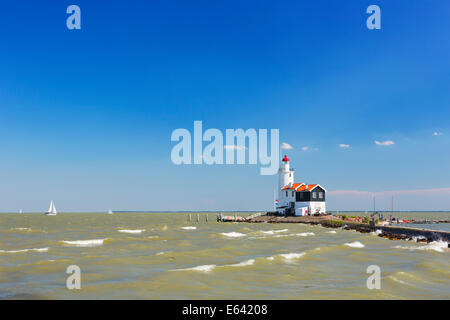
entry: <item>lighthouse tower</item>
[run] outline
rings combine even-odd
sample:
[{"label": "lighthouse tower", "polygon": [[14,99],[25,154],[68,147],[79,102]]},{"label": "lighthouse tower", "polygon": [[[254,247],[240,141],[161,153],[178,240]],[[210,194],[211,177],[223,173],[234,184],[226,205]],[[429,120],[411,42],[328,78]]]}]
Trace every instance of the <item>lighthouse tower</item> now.
[{"label": "lighthouse tower", "polygon": [[[282,188],[288,185],[292,186],[294,182],[294,171],[290,169],[290,161],[286,154],[283,159],[280,167],[278,172],[279,182],[279,187],[278,189],[279,191],[278,198],[281,203],[283,198],[282,191],[283,193]],[[287,205],[288,204],[282,203],[279,204],[283,205]]]}]

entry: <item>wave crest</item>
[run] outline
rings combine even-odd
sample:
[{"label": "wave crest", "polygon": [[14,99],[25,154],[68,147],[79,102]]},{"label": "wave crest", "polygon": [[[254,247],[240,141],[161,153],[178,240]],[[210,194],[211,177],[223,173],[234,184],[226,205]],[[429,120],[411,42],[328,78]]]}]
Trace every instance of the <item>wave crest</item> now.
[{"label": "wave crest", "polygon": [[80,247],[90,247],[103,245],[103,244],[106,239],[94,239],[90,240],[76,240],[72,241],[62,240],[62,242],[66,244],[66,245]]}]

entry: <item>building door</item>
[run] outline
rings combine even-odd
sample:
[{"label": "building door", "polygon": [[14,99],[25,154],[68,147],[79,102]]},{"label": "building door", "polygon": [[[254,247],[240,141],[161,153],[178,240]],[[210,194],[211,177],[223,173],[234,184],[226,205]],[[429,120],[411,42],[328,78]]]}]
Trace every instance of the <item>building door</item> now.
[{"label": "building door", "polygon": [[295,202],[290,202],[289,209],[289,214],[290,216],[294,216],[295,214]]}]

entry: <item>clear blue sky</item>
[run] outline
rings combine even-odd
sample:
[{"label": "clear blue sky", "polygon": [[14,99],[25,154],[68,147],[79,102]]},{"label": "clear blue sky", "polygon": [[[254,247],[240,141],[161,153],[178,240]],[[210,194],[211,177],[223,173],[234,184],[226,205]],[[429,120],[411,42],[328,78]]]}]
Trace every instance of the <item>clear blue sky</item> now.
[{"label": "clear blue sky", "polygon": [[[175,166],[170,160],[170,133],[177,128],[193,129],[193,120],[202,120],[205,128],[280,128],[280,140],[293,146],[288,152],[299,182],[320,183],[329,191],[329,209],[370,209],[373,201],[364,193],[397,191],[398,209],[409,210],[417,209],[450,210],[450,2],[444,1],[180,1],[16,1],[3,2],[0,13],[0,211],[45,210],[51,198],[61,211],[122,210],[259,210],[272,208],[276,176],[260,176],[258,166]],[[75,3],[81,7],[82,30],[71,31],[66,28],[66,7]],[[381,6],[382,30],[367,30],[365,10],[371,3]],[[379,208],[390,208],[390,197],[380,195]],[[375,141],[394,141],[390,146],[375,145]]]}]

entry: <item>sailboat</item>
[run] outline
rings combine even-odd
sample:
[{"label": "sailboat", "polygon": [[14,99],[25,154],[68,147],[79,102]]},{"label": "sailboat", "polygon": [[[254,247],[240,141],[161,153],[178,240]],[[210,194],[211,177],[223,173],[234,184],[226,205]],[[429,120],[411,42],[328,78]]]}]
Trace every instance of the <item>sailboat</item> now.
[{"label": "sailboat", "polygon": [[47,215],[57,215],[56,207],[55,206],[53,200],[51,200],[49,208],[47,212],[44,213]]},{"label": "sailboat", "polygon": [[19,211],[19,214],[22,214],[23,212],[23,210],[21,208]]},{"label": "sailboat", "polygon": [[113,212],[110,208],[108,211],[108,214],[113,214]]}]

